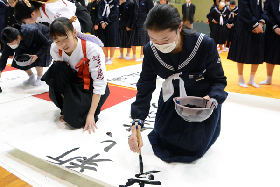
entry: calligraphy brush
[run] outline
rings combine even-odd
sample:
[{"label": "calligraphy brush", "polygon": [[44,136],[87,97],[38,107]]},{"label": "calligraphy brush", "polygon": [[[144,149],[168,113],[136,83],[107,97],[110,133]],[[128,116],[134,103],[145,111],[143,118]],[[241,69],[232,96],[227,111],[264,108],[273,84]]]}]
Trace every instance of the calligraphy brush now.
[{"label": "calligraphy brush", "polygon": [[[140,148],[139,157],[140,170],[140,174],[144,173],[143,172],[143,164],[142,159],[141,150]],[[135,125],[136,125],[137,138],[138,146],[140,145],[140,129],[138,127],[138,123],[137,121]]]}]

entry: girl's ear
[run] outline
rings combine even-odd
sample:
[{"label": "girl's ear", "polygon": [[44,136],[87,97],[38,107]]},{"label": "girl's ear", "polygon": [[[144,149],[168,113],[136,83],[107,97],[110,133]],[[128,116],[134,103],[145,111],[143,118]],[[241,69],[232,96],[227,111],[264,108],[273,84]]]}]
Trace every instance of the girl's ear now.
[{"label": "girl's ear", "polygon": [[183,26],[183,22],[180,23],[182,24],[180,24],[178,30],[180,34],[181,31]]},{"label": "girl's ear", "polygon": [[75,28],[73,33],[76,38],[77,36],[77,30]]}]

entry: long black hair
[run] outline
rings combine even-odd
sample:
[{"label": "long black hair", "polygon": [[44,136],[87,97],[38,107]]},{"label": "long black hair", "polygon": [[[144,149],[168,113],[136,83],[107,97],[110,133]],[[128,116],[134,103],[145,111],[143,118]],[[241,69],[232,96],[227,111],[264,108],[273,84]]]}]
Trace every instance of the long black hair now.
[{"label": "long black hair", "polygon": [[60,17],[56,19],[51,23],[50,28],[50,35],[52,39],[53,39],[58,36],[67,36],[68,31],[69,32],[73,33],[74,31],[74,29],[71,21],[67,18],[63,17]]},{"label": "long black hair", "polygon": [[21,31],[21,25],[16,23],[17,24],[15,24],[11,27],[6,27],[2,30],[1,35],[1,41],[4,43],[11,43],[15,40],[17,39],[18,35],[21,35],[20,29]]},{"label": "long black hair", "polygon": [[37,9],[39,9],[42,5],[43,4],[34,1],[30,1],[31,7],[28,7],[24,1],[20,0],[16,3],[16,4],[14,8],[14,15],[15,19],[19,22],[22,22],[23,19],[31,18],[31,13]]},{"label": "long black hair", "polygon": [[[162,31],[168,29],[170,29],[170,31],[173,31],[178,29],[182,21],[181,17],[177,9],[173,6],[169,4],[161,4],[156,6],[150,10],[144,23],[144,28],[149,30],[158,31]],[[196,31],[188,32],[183,29],[186,29],[192,30],[185,25],[183,25],[183,28],[181,32],[181,33],[185,35],[194,34],[195,32]]]}]

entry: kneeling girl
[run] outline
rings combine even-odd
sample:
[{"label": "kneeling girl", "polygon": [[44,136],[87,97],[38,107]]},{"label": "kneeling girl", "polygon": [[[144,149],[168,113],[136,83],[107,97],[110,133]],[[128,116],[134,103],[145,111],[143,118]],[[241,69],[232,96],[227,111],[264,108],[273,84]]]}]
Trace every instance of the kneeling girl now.
[{"label": "kneeling girl", "polygon": [[77,32],[68,18],[60,17],[53,21],[50,27],[50,35],[54,43],[51,45],[51,55],[55,62],[44,75],[42,79],[50,86],[50,99],[60,108],[63,116],[59,119],[66,122],[71,126],[75,128],[80,128],[84,125],[84,131],[87,130],[91,133],[91,131],[95,132],[96,124],[100,110],[105,101],[109,95],[109,91],[105,75],[106,71],[104,54],[101,48],[95,43],[77,38]]}]

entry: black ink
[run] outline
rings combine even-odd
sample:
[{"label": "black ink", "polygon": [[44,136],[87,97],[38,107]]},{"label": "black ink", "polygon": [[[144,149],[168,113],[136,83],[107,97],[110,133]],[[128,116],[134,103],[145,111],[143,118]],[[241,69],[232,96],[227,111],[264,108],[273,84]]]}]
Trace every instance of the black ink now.
[{"label": "black ink", "polygon": [[111,142],[111,144],[103,149],[105,150],[103,151],[108,152],[115,144],[116,146],[116,142],[111,140],[107,140],[100,143],[108,142]]},{"label": "black ink", "polygon": [[81,156],[72,158],[65,160],[66,161],[60,160],[60,159],[74,151],[75,151],[80,148],[75,148],[73,149],[62,154],[62,155],[55,158],[54,158],[50,156],[46,156],[49,158],[58,162],[59,163],[55,163],[55,164],[62,165],[75,159],[80,158],[82,157],[79,157]]},{"label": "black ink", "polygon": [[112,137],[112,133],[111,132],[108,132],[105,134],[109,136]]}]

